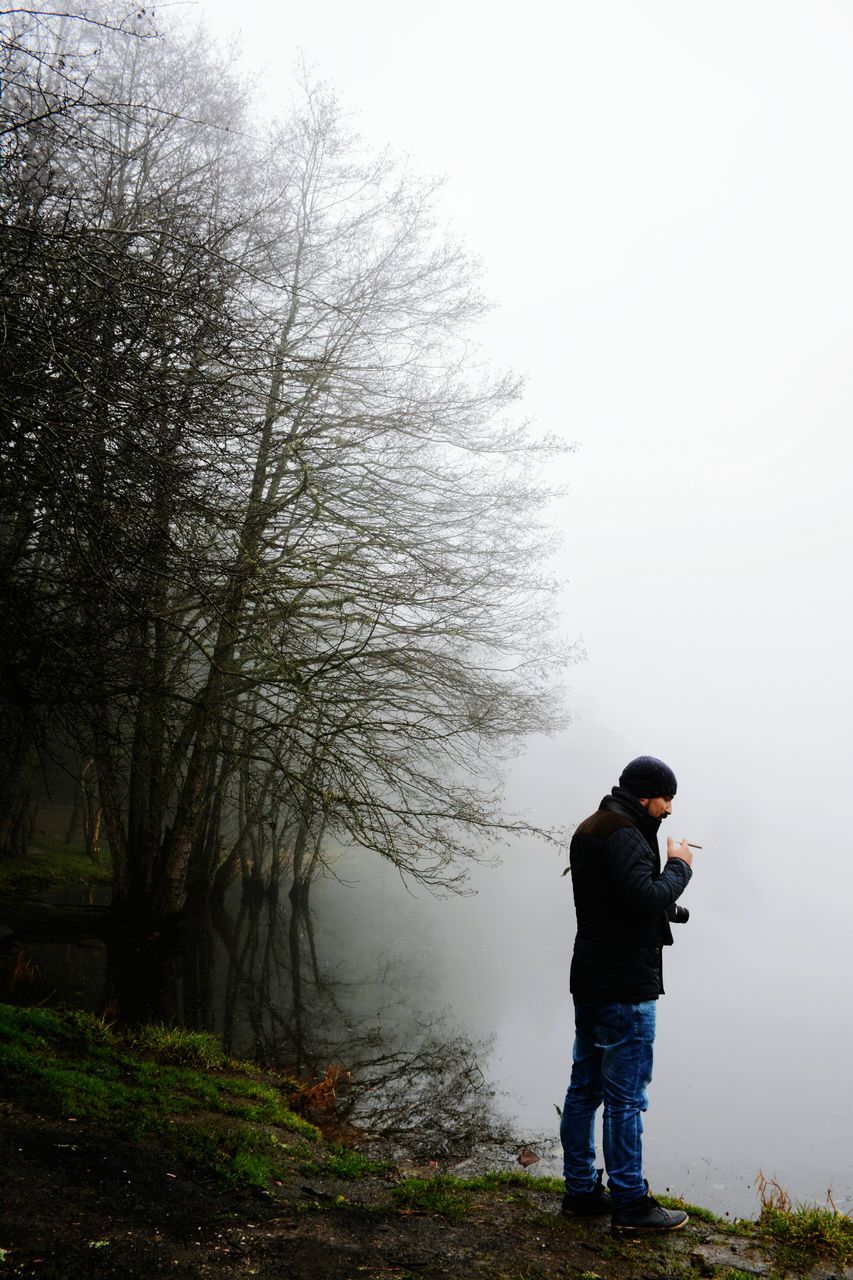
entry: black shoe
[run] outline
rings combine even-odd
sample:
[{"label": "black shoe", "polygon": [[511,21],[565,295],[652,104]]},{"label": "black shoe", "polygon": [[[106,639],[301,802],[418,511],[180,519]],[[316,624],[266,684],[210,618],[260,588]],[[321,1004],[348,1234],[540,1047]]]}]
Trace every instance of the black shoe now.
[{"label": "black shoe", "polygon": [[579,1194],[565,1192],[561,1208],[561,1213],[565,1215],[596,1216],[611,1213],[612,1207],[610,1193],[602,1184],[603,1170],[598,1169],[597,1174],[597,1182],[595,1188],[590,1192]]},{"label": "black shoe", "polygon": [[626,1205],[614,1207],[611,1220],[611,1229],[614,1234],[650,1232],[662,1232],[676,1230],[684,1226],[688,1220],[688,1214],[682,1210],[666,1210],[651,1195],[647,1195]]}]

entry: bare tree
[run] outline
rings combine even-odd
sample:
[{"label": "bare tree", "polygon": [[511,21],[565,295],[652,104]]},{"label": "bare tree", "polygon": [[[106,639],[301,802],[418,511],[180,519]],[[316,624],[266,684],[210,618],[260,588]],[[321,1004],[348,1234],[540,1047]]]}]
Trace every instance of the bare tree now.
[{"label": "bare tree", "polygon": [[[502,816],[495,769],[521,735],[559,723],[550,679],[571,654],[550,640],[552,590],[540,567],[548,535],[539,525],[547,494],[536,476],[557,444],[540,439],[511,413],[519,383],[484,370],[468,333],[485,308],[467,255],[434,221],[435,189],[386,156],[371,155],[349,131],[329,90],[301,82],[292,116],[265,136],[252,127],[236,81],[199,39],[130,40],[112,23],[104,34],[96,97],[121,109],[90,112],[79,138],[55,144],[47,193],[33,215],[26,185],[12,194],[8,224],[29,219],[31,249],[8,253],[13,342],[8,346],[10,450],[16,465],[4,528],[10,598],[36,600],[38,652],[54,655],[48,698],[31,671],[34,644],[24,643],[21,687],[94,758],[118,902],[164,918],[205,897],[235,869],[292,867],[295,886],[308,886],[327,837],[361,844],[434,886],[456,883],[488,839],[525,827]],[[62,256],[52,251],[61,212]]]}]

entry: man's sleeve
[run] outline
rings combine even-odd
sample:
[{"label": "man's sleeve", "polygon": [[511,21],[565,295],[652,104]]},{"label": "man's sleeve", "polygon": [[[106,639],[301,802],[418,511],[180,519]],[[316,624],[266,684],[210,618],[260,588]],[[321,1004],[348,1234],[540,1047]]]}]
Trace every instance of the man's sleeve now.
[{"label": "man's sleeve", "polygon": [[680,858],[668,859],[660,875],[655,876],[655,858],[644,839],[634,828],[626,827],[615,831],[607,841],[605,854],[614,896],[627,908],[640,914],[654,914],[667,911],[685,889],[692,875],[692,868]]}]

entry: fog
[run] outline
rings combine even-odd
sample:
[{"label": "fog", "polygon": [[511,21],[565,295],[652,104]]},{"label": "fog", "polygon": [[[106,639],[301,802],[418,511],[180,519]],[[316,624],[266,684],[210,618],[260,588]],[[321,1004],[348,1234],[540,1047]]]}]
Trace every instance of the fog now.
[{"label": "fog", "polygon": [[[796,1194],[853,1196],[848,1078],[851,1043],[849,737],[852,720],[850,591],[853,227],[853,9],[842,3],[534,3],[503,10],[482,2],[411,7],[371,0],[297,8],[245,0],[239,10],[246,63],[262,65],[269,97],[286,94],[287,69],[299,52],[335,85],[369,140],[411,153],[416,168],[446,174],[445,214],[483,262],[486,289],[498,304],[482,335],[488,356],[529,374],[525,411],[579,448],[562,466],[567,495],[555,506],[565,632],[587,655],[570,673],[573,725],[558,739],[533,742],[509,772],[509,803],[539,824],[575,824],[595,808],[627,760],[640,752],[663,756],[680,777],[669,833],[703,844],[685,900],[693,915],[668,957],[647,1133],[653,1177],[723,1204],[762,1166]],[[474,902],[424,903],[422,919],[444,966],[435,986],[482,1035],[493,1030],[511,1107],[531,1132],[546,1128],[565,1087],[569,1040],[568,961],[573,925],[570,887],[552,850],[514,847],[499,871],[479,871]],[[234,6],[208,1],[199,7],[220,34],[235,28]],[[454,952],[453,931],[471,944]]]}]

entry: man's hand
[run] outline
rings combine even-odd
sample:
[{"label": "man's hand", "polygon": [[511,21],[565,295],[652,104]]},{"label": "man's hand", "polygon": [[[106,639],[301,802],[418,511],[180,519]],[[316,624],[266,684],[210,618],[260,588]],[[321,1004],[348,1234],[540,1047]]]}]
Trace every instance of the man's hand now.
[{"label": "man's hand", "polygon": [[682,840],[679,844],[673,837],[667,837],[667,859],[680,858],[692,867],[692,853],[686,839]]}]

